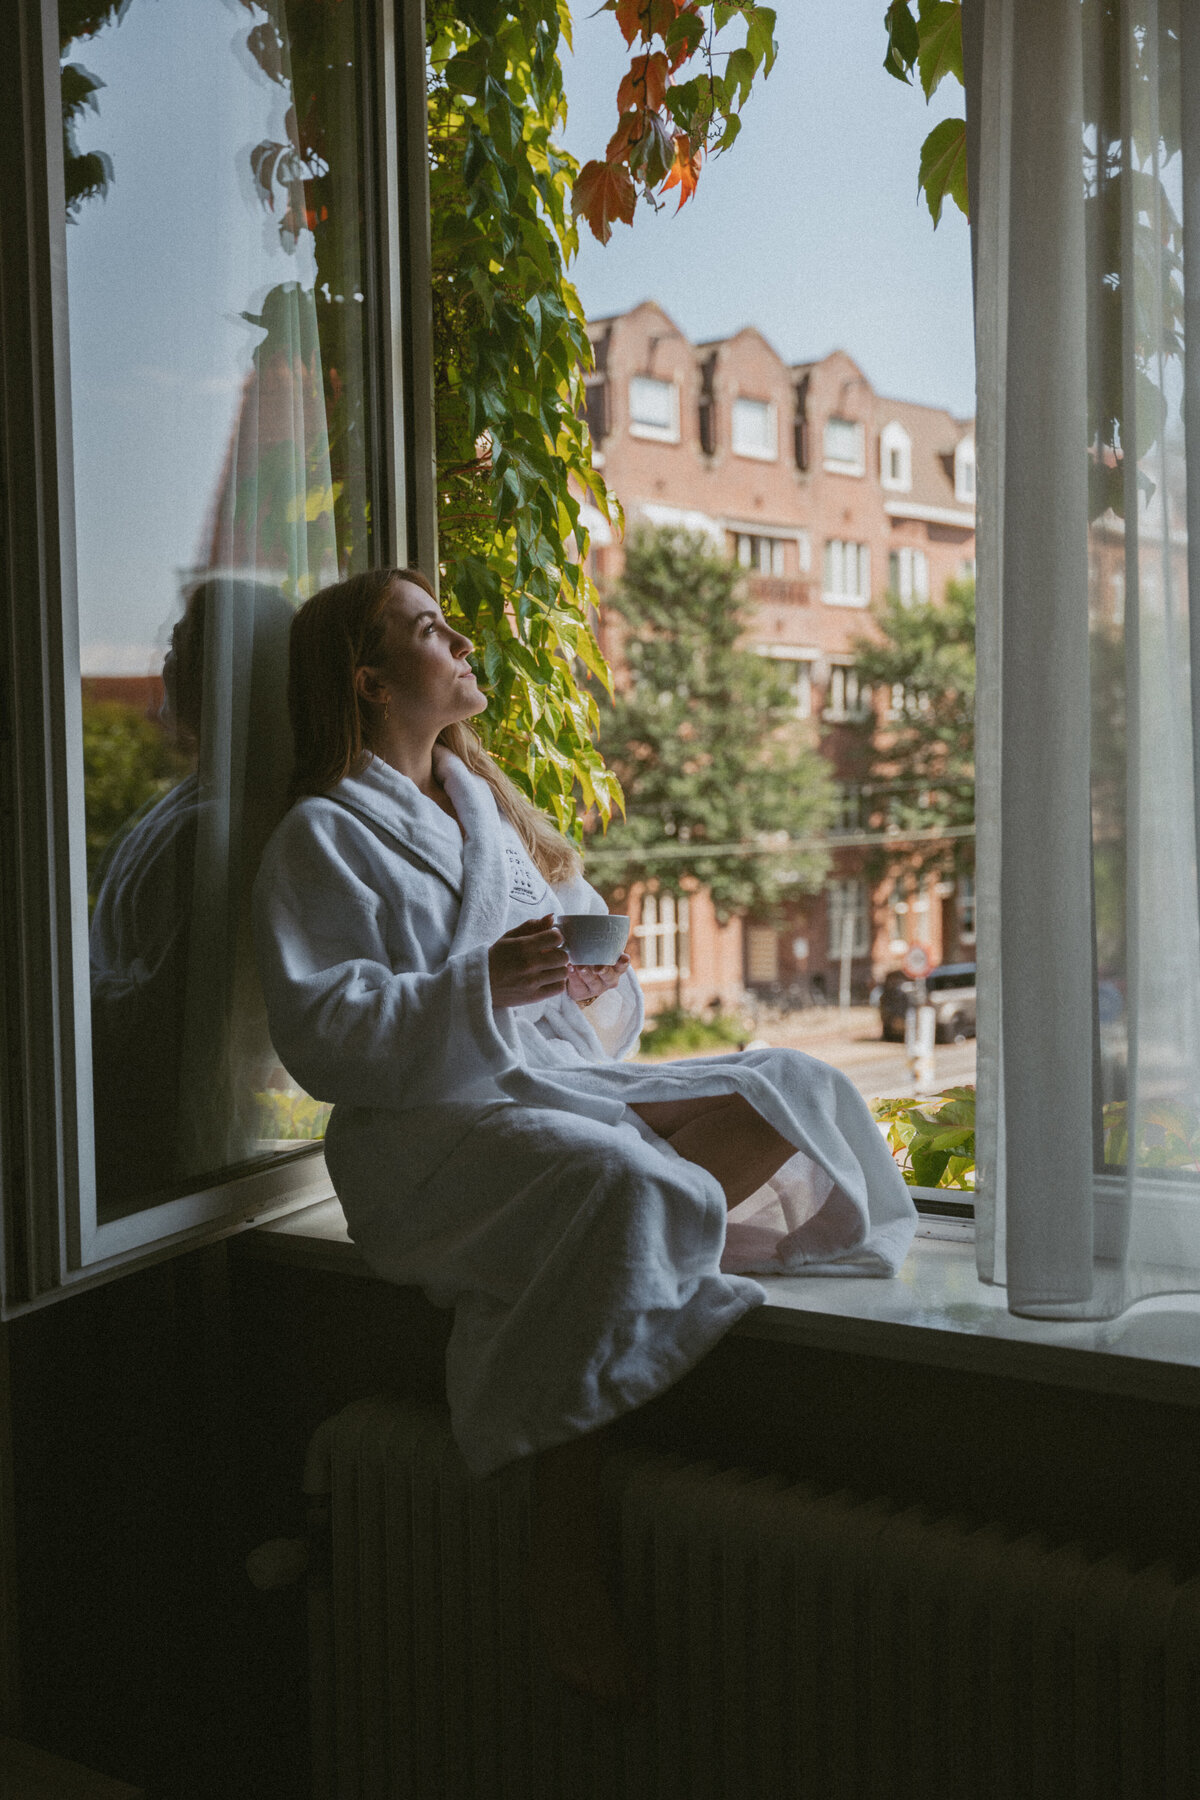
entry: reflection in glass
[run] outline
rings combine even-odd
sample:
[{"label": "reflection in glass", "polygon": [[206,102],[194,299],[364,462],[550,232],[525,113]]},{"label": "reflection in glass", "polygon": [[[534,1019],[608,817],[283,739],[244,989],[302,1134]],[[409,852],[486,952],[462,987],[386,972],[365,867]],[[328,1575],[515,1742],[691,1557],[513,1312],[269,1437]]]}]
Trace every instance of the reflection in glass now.
[{"label": "reflection in glass", "polygon": [[322,1132],[325,1111],[294,1091],[270,1049],[248,943],[248,897],[261,849],[285,805],[290,758],[285,702],[287,629],[296,603],[322,585],[370,565],[372,517],[366,426],[364,216],[359,93],[365,88],[358,8],[299,0],[193,0],[186,8],[136,0],[101,8],[63,0],[60,12],[67,169],[69,323],[91,936],[95,1141],[101,1219],[204,1185],[222,1172]]}]

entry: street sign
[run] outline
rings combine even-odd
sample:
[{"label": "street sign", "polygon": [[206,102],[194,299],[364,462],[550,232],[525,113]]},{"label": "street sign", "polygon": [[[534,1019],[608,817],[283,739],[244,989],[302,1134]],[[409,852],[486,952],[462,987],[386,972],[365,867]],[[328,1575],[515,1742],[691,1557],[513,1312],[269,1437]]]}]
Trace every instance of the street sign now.
[{"label": "street sign", "polygon": [[902,963],[903,972],[912,979],[918,980],[927,975],[933,965],[931,953],[924,945],[912,944]]}]

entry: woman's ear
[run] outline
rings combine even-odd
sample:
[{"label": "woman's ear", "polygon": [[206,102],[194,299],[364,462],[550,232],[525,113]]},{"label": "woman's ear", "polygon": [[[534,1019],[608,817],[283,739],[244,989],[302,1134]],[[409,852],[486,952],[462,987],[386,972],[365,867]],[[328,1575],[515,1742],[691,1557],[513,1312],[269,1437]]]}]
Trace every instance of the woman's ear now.
[{"label": "woman's ear", "polygon": [[385,690],[377,672],[367,666],[358,666],[354,673],[354,684],[357,695],[369,705],[381,705],[385,696]]}]

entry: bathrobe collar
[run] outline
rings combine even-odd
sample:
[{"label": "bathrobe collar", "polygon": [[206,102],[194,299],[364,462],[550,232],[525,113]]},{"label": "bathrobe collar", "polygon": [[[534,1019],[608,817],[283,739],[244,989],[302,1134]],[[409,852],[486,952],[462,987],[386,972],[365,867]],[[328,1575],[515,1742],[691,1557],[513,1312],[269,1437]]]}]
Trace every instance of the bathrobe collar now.
[{"label": "bathrobe collar", "polygon": [[452,801],[462,829],[409,779],[379,757],[371,756],[359,774],[344,778],[330,796],[400,843],[445,882],[462,904],[450,954],[460,954],[484,943],[491,944],[507,929],[509,879],[502,822],[491,788],[442,745],[434,745],[434,770]]}]

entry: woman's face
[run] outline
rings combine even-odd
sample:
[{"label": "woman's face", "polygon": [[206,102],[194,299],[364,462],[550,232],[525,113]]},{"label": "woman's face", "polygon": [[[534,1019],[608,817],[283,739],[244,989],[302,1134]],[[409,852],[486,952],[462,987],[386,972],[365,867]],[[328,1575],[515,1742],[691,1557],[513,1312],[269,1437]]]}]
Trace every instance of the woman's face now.
[{"label": "woman's face", "polygon": [[451,627],[430,595],[409,582],[398,581],[391,588],[384,613],[384,650],[373,668],[359,671],[360,691],[379,706],[390,697],[388,716],[392,721],[424,730],[438,730],[484,711],[487,703],[467,659],[473,647],[469,639]]}]

